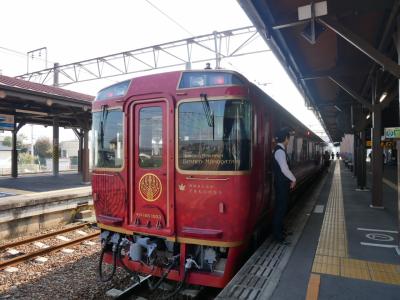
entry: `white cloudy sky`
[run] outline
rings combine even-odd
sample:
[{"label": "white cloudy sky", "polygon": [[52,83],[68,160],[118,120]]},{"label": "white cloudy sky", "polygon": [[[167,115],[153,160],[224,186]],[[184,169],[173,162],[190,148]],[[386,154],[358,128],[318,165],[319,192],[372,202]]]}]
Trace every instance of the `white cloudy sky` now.
[{"label": "white cloudy sky", "polygon": [[[116,0],[112,1],[100,0],[71,0],[67,1],[37,0],[1,0],[3,30],[0,36],[0,69],[3,75],[14,76],[26,73],[27,69],[26,52],[43,47],[47,47],[49,68],[55,61],[64,64],[120,52],[210,33],[247,26],[252,24],[236,0],[167,0]],[[322,130],[313,113],[304,107],[304,101],[271,52],[265,53],[221,61],[221,66],[228,69],[233,69],[240,72],[250,80],[256,83],[310,128],[316,131]],[[114,78],[70,85],[65,88],[93,95],[101,88],[119,80],[118,76]],[[46,68],[44,60],[29,59],[30,71]],[[44,135],[51,137],[51,129],[37,128],[33,131],[34,138]],[[70,130],[60,130],[60,140],[68,140],[76,138]],[[28,125],[20,131],[30,138],[31,132]],[[134,73],[133,77],[141,75]]]}]

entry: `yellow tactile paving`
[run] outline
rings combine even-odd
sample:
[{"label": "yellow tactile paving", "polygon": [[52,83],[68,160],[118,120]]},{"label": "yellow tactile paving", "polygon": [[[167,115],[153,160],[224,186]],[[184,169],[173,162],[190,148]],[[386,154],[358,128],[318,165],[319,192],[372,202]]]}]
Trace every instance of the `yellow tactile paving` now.
[{"label": "yellow tactile paving", "polygon": [[318,263],[314,262],[312,269],[312,272],[315,273],[325,274],[336,275],[336,276],[340,275],[340,267],[339,265],[327,264]]},{"label": "yellow tactile paving", "polygon": [[371,278],[371,280],[384,283],[391,284],[400,285],[400,273],[382,272],[380,271],[370,270]]},{"label": "yellow tactile paving", "polygon": [[345,258],[340,260],[341,264],[341,266],[348,268],[359,268],[368,269],[368,266],[367,261],[355,259],[354,259]]},{"label": "yellow tactile paving", "polygon": [[331,187],[321,230],[320,237],[317,249],[317,254],[320,255],[340,257],[347,257],[347,241],[343,205],[343,198],[341,182],[340,164],[336,164],[335,168],[333,181]]},{"label": "yellow tactile paving", "polygon": [[369,270],[367,269],[361,268],[357,268],[351,267],[341,266],[340,275],[343,277],[359,279],[367,280],[371,280],[371,278],[369,274]]},{"label": "yellow tactile paving", "polygon": [[400,265],[389,264],[373,262],[368,261],[367,263],[370,270],[383,272],[394,273],[400,273]]},{"label": "yellow tactile paving", "polygon": [[318,274],[311,274],[310,277],[307,290],[306,299],[307,300],[317,300],[319,295],[320,279],[320,275]]},{"label": "yellow tactile paving", "polygon": [[343,197],[341,183],[340,164],[337,163],[335,167],[334,176],[328,200],[317,249],[312,268],[313,273],[327,274],[351,278],[375,281],[384,283],[400,285],[400,265],[388,264],[374,262],[349,258],[343,202]]}]

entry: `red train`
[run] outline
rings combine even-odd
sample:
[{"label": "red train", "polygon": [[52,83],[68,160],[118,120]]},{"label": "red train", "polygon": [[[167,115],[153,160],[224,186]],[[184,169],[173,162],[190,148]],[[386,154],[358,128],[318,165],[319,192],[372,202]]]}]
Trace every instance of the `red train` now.
[{"label": "red train", "polygon": [[283,126],[292,128],[295,133],[291,138],[288,151],[299,186],[318,172],[322,166],[322,154],[324,142],[261,90],[238,73],[224,70],[203,70],[199,71],[179,71],[141,77],[119,83],[101,90],[93,104],[93,172],[92,176],[93,198],[98,224],[102,231],[103,250],[100,261],[122,266],[131,272],[150,274],[180,282],[221,288],[225,286],[240,266],[245,252],[258,229],[269,222],[273,208],[271,162],[271,153],[274,145],[273,133]]}]

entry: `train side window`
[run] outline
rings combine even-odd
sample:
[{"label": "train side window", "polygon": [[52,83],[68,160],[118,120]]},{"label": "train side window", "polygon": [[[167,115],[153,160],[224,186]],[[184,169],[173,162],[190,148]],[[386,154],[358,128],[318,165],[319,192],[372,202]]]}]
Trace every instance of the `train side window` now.
[{"label": "train side window", "polygon": [[299,162],[302,160],[301,154],[303,141],[303,138],[298,137],[296,140],[297,140],[296,147],[296,161]]},{"label": "train side window", "polygon": [[163,137],[162,136],[162,107],[146,107],[139,110],[139,116],[140,121],[139,130],[139,166],[142,168],[159,168],[162,164]]},{"label": "train side window", "polygon": [[294,160],[294,140],[295,140],[294,136],[291,135],[289,139],[289,142],[287,148],[287,153],[289,157],[291,163],[294,164],[292,163]]},{"label": "train side window", "polygon": [[308,144],[306,139],[303,139],[303,141],[301,153],[301,160],[305,161],[305,160],[309,159],[307,158],[308,154]]}]

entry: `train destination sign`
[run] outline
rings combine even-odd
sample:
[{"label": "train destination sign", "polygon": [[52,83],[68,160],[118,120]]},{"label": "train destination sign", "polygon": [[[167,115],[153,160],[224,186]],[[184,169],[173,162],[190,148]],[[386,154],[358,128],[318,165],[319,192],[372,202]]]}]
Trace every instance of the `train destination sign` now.
[{"label": "train destination sign", "polygon": [[0,130],[14,130],[14,116],[12,115],[0,114]]},{"label": "train destination sign", "polygon": [[392,139],[400,139],[400,127],[392,127],[390,128],[384,128],[384,134],[385,138]]}]

